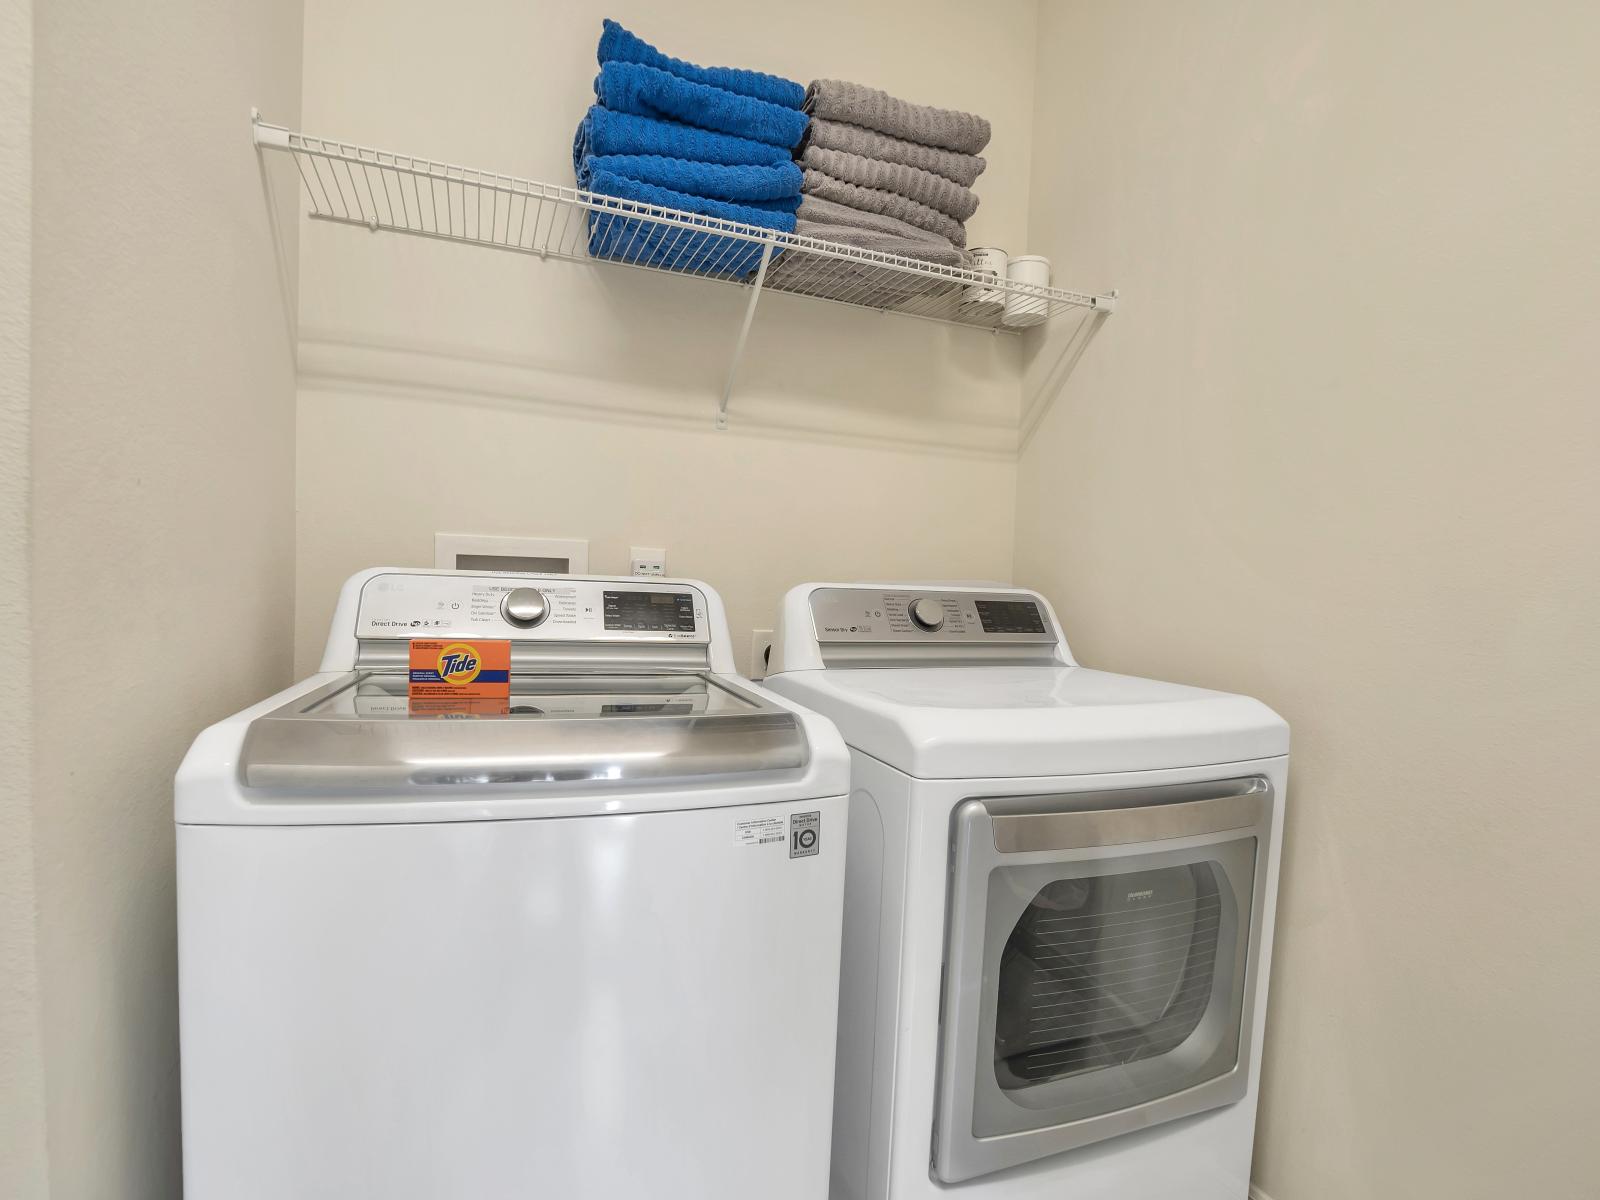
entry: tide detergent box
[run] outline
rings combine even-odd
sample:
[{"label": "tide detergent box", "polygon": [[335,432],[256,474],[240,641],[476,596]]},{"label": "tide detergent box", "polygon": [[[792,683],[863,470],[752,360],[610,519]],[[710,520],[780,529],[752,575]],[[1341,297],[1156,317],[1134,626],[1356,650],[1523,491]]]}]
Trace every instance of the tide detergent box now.
[{"label": "tide detergent box", "polygon": [[409,642],[409,673],[408,696],[414,706],[431,707],[434,701],[498,701],[502,706],[509,701],[511,643],[506,640],[452,640],[418,639]]}]

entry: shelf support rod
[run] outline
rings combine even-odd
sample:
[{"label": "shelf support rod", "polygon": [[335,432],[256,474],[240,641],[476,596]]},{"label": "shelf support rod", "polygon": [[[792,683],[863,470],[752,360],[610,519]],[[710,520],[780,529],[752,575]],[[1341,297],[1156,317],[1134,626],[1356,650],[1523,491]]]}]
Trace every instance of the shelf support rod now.
[{"label": "shelf support rod", "polygon": [[713,427],[719,431],[725,431],[728,427],[728,411],[738,368],[742,359],[758,302],[762,293],[766,274],[773,252],[773,242],[769,239],[763,243],[761,256],[729,367]]}]

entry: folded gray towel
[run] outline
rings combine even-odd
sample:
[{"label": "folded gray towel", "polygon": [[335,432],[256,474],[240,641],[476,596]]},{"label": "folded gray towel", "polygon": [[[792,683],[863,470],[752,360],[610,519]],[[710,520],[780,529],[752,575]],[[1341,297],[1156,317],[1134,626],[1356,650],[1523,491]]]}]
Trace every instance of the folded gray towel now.
[{"label": "folded gray towel", "polygon": [[849,183],[896,193],[941,212],[959,221],[968,220],[978,208],[979,199],[972,191],[936,174],[913,167],[813,145],[806,148],[801,157],[802,164]]},{"label": "folded gray towel", "polygon": [[847,122],[909,141],[975,155],[983,150],[991,136],[990,123],[982,117],[957,111],[913,104],[859,84],[835,80],[815,80],[807,88],[803,109],[814,118]]},{"label": "folded gray towel", "polygon": [[[892,269],[852,261],[790,252],[775,260],[768,269],[766,287],[879,308],[891,308],[917,297],[952,291],[958,286],[952,281],[907,274]],[[811,195],[805,195],[797,215],[796,234],[863,249],[953,267],[968,267],[971,258],[947,239],[891,217],[855,209]]]},{"label": "folded gray towel", "polygon": [[980,156],[961,153],[898,138],[846,122],[813,118],[802,146],[812,145],[903,165],[934,173],[964,187],[970,187],[986,168],[986,160]]},{"label": "folded gray towel", "polygon": [[865,211],[895,218],[944,237],[960,248],[967,243],[964,224],[942,212],[897,193],[858,185],[839,179],[807,166],[804,171],[803,195],[811,195]]},{"label": "folded gray towel", "polygon": [[945,238],[891,217],[860,211],[813,196],[805,196],[797,214],[796,234],[818,238],[862,249],[902,256],[953,267],[967,267],[971,261],[968,253]]},{"label": "folded gray towel", "polygon": [[892,239],[899,245],[910,246],[916,244],[921,253],[913,256],[964,268],[970,264],[970,255],[945,238],[927,230],[892,217],[855,208],[813,195],[803,195],[797,214],[797,223],[804,222],[814,228],[826,226],[836,230],[853,231],[849,237],[815,234],[809,236],[827,236],[829,240],[841,240],[850,245],[893,253],[902,253],[877,242],[874,237]]}]

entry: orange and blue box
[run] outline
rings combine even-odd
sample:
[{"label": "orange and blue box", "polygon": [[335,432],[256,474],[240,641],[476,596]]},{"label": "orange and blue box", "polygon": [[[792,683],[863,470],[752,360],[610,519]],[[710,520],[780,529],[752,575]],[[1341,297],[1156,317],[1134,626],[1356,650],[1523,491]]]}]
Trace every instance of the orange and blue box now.
[{"label": "orange and blue box", "polygon": [[410,642],[408,696],[412,701],[509,700],[511,643],[506,640],[417,639]]}]

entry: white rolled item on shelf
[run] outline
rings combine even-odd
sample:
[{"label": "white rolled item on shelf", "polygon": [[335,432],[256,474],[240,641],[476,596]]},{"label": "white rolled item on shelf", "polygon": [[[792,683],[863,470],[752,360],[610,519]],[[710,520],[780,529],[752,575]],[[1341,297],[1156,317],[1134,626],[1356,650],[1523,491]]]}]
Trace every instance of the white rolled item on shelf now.
[{"label": "white rolled item on shelf", "polygon": [[[959,307],[964,318],[972,319],[992,319],[1001,315],[1004,307],[1004,291],[999,288],[974,284],[963,289]],[[1009,259],[1005,250],[994,247],[979,247],[968,250],[972,261],[970,270],[991,276],[997,283],[1007,277]]]},{"label": "white rolled item on shelf", "polygon": [[[1009,327],[1025,327],[1042,323],[1049,314],[1049,302],[1046,298],[1033,296],[1019,292],[1007,292],[1002,322]],[[1050,282],[1050,260],[1044,256],[1026,255],[1010,258],[1007,270],[1007,282],[1048,288]]]}]

